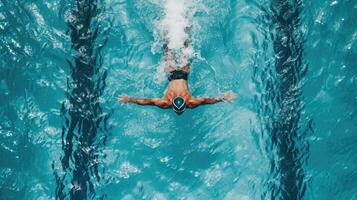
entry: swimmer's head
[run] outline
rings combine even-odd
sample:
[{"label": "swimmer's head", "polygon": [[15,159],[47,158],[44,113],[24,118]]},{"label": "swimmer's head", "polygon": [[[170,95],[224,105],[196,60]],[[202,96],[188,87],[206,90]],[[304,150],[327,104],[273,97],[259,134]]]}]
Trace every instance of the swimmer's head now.
[{"label": "swimmer's head", "polygon": [[172,102],[173,110],[174,110],[176,114],[180,115],[184,112],[186,108],[186,104],[185,99],[179,96],[175,98]]}]

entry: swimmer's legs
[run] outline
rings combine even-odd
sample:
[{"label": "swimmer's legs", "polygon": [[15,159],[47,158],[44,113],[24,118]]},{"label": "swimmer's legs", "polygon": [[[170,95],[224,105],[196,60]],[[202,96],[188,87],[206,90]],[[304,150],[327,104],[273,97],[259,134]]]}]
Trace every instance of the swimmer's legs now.
[{"label": "swimmer's legs", "polygon": [[164,51],[165,53],[164,58],[165,66],[164,71],[167,73],[169,73],[175,70],[176,63],[171,51],[172,50],[168,48],[168,44],[166,42],[163,46]]},{"label": "swimmer's legs", "polygon": [[[190,52],[190,48],[188,39],[187,38],[184,42],[184,46],[181,52],[181,56],[180,60],[182,65],[182,70],[187,73],[190,73],[190,55],[191,57]],[[185,29],[186,34],[187,32],[188,34],[189,29],[187,26]]]},{"label": "swimmer's legs", "polygon": [[190,65],[188,64],[186,65],[182,68],[182,72],[183,71],[187,73],[190,73]]},{"label": "swimmer's legs", "polygon": [[[169,73],[173,71],[178,70],[178,68],[182,68],[179,70],[181,70],[187,73],[190,73],[190,59],[192,52],[192,48],[190,47],[188,39],[187,38],[184,42],[183,48],[181,50],[180,60],[180,64],[176,63],[176,59],[174,57],[172,53],[172,50],[168,47],[168,43],[167,42],[163,45],[163,49],[165,53],[164,59],[165,63],[165,67],[164,71],[167,73]],[[184,31],[188,34],[189,30],[189,27],[186,27]]]}]

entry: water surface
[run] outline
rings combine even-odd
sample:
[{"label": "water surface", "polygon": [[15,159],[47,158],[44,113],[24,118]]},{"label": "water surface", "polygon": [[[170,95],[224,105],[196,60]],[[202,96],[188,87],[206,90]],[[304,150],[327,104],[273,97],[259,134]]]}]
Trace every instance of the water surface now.
[{"label": "water surface", "polygon": [[179,116],[169,110],[131,105],[120,105],[116,97],[122,93],[138,97],[156,97],[162,95],[167,85],[162,69],[162,46],[165,40],[162,36],[160,24],[165,18],[165,0],[136,1],[106,0],[100,1],[78,0],[11,1],[1,0],[0,5],[0,187],[0,199],[244,199],[356,199],[356,144],[357,104],[356,75],[357,3],[351,0],[341,1],[258,0],[230,1],[197,0],[183,5],[188,7],[187,21],[190,26],[189,39],[195,52],[189,82],[190,88],[194,96],[217,96],[233,90],[239,97],[232,103],[203,106]]}]

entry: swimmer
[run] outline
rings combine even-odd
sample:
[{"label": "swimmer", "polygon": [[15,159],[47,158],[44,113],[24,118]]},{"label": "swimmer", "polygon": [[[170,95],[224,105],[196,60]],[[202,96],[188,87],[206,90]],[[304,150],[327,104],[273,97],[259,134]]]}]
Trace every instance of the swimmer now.
[{"label": "swimmer", "polygon": [[221,97],[213,98],[203,98],[193,97],[189,91],[188,82],[188,78],[190,71],[189,56],[184,52],[191,51],[187,39],[184,43],[184,47],[182,51],[180,60],[182,64],[180,68],[178,64],[177,64],[167,44],[164,45],[163,48],[165,52],[164,60],[165,64],[165,71],[167,75],[169,83],[167,90],[162,98],[134,98],[124,94],[120,96],[118,100],[123,103],[133,103],[141,105],[150,105],[159,107],[164,109],[171,108],[175,111],[176,114],[181,115],[187,108],[191,109],[195,108],[200,105],[210,104],[214,104],[220,102],[227,102],[231,101],[235,98],[235,94],[231,92]]}]

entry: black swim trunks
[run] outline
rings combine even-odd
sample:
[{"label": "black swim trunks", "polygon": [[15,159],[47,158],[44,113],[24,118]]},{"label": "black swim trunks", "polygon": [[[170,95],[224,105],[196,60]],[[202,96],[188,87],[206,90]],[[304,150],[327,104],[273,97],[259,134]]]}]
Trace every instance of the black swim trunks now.
[{"label": "black swim trunks", "polygon": [[170,81],[180,79],[186,80],[187,82],[188,77],[188,73],[181,70],[175,70],[171,72],[170,72],[168,76],[168,80]]}]

